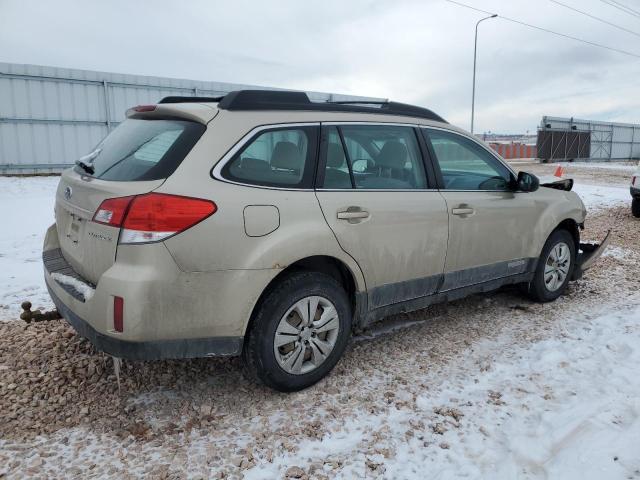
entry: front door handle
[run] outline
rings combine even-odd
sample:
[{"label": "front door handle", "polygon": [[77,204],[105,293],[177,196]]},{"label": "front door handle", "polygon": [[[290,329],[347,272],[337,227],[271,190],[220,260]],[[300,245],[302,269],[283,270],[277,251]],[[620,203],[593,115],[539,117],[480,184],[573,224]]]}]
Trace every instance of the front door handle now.
[{"label": "front door handle", "polygon": [[475,213],[475,209],[466,204],[462,204],[457,207],[453,208],[451,212],[454,215],[464,216],[468,215],[472,215]]},{"label": "front door handle", "polygon": [[343,220],[353,220],[364,219],[369,217],[369,212],[362,210],[348,210],[342,211],[337,212],[337,218]]}]

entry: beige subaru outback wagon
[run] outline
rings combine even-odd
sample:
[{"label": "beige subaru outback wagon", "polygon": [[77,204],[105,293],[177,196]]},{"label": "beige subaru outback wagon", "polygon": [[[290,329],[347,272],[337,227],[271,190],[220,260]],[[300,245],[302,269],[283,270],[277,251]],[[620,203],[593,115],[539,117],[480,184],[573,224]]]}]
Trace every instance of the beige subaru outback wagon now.
[{"label": "beige subaru outback wagon", "polygon": [[351,333],[389,315],[498,288],[506,284],[520,284],[537,301],[552,301],[599,256],[604,246],[580,245],[579,232],[585,220],[586,209],[567,181],[540,187],[537,177],[526,173],[517,174],[494,152],[471,135],[451,125],[430,110],[392,102],[369,104],[311,102],[304,92],[244,90],[218,98],[167,97],[156,105],[141,105],[128,111],[126,120],[60,178],[55,207],[56,222],[47,231],[43,254],[46,281],[52,298],[63,317],[100,350],[119,357],[137,360],[242,355],[250,376],[279,391],[294,391],[310,386],[331,371],[344,351]]}]

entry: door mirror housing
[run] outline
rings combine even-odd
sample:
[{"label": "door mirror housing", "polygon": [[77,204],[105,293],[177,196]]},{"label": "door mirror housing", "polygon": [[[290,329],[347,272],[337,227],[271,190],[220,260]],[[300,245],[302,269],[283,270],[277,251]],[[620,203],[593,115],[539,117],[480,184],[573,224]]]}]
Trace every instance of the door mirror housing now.
[{"label": "door mirror housing", "polygon": [[515,189],[516,191],[525,192],[533,192],[539,189],[540,183],[539,179],[535,175],[525,172],[520,171],[518,175],[516,182]]}]

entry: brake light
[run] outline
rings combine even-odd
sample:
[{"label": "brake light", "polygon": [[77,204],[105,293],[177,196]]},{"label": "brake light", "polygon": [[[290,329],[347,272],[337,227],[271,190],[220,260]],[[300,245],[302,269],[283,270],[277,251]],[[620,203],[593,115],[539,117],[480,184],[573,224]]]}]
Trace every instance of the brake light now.
[{"label": "brake light", "polygon": [[94,216],[94,221],[116,227],[122,227],[120,238],[120,243],[144,243],[160,241],[188,229],[216,212],[217,208],[216,204],[209,200],[158,193],[150,193],[139,196],[114,198],[106,200],[102,203]]},{"label": "brake light", "polygon": [[116,227],[120,227],[125,216],[128,207],[131,201],[135,197],[131,196],[125,197],[113,198],[103,201],[96,212],[93,218],[94,222]]},{"label": "brake light", "polygon": [[637,177],[638,176],[633,176],[632,179],[632,184],[630,185],[635,186],[636,181]]},{"label": "brake light", "polygon": [[132,108],[132,110],[136,112],[146,112],[155,111],[157,105],[139,105]]}]

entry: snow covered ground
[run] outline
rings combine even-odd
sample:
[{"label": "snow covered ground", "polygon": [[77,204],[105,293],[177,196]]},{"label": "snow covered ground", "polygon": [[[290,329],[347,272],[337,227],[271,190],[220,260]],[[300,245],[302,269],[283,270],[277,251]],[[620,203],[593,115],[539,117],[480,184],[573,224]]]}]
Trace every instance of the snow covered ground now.
[{"label": "snow covered ground", "polygon": [[[640,382],[637,374],[640,361],[640,297],[636,297],[630,305],[618,311],[605,313],[605,309],[590,318],[567,318],[560,321],[557,336],[526,346],[514,345],[507,332],[498,340],[479,341],[470,348],[463,362],[456,362],[435,381],[418,374],[410,381],[430,385],[416,400],[414,409],[393,408],[379,415],[365,412],[345,422],[336,422],[333,433],[305,442],[295,454],[278,456],[271,462],[262,462],[244,473],[246,479],[275,479],[290,465],[298,465],[304,470],[336,452],[353,460],[351,469],[343,470],[337,478],[367,478],[367,463],[378,466],[380,475],[391,479],[419,478],[444,479],[465,478],[508,479],[521,478],[548,478],[570,480],[640,478]],[[492,365],[479,373],[473,366],[492,356]],[[426,428],[435,411],[442,422],[431,429]],[[380,453],[372,455],[362,446],[374,443]],[[421,424],[420,434],[407,437],[406,432]],[[395,452],[390,458],[384,458],[387,451]]]},{"label": "snow covered ground", "polygon": [[566,169],[572,170],[589,169],[604,169],[632,173],[638,169],[638,162],[632,162],[561,162],[550,164],[554,166],[561,166]]},{"label": "snow covered ground", "polygon": [[629,187],[606,186],[575,183],[573,189],[581,198],[590,212],[605,209],[623,205],[631,205],[631,199]]},{"label": "snow covered ground", "polygon": [[55,193],[59,179],[56,175],[49,177],[0,177],[0,321],[9,317],[16,318],[20,312],[20,303],[27,298],[32,301],[34,308],[41,306],[48,307],[52,305],[45,286],[42,271],[42,246],[46,230],[54,221],[53,209]]},{"label": "snow covered ground", "polygon": [[[215,360],[124,363],[120,392],[112,374],[112,365],[70,332],[63,321],[24,327],[17,322],[0,323],[0,419],[12,424],[0,433],[0,477],[73,477],[112,478],[128,475],[168,478],[300,478],[458,479],[640,479],[640,256],[638,224],[622,206],[629,204],[628,188],[621,182],[598,186],[578,180],[575,189],[593,214],[587,234],[600,238],[604,231],[614,228],[614,244],[595,269],[553,304],[533,304],[508,289],[392,318],[353,340],[335,372],[312,388],[285,396],[249,383],[241,377],[237,360]],[[0,320],[17,319],[20,301],[29,297],[36,306],[50,306],[42,278],[40,253],[44,231],[53,220],[52,205],[58,178],[0,178],[0,305]]]}]

